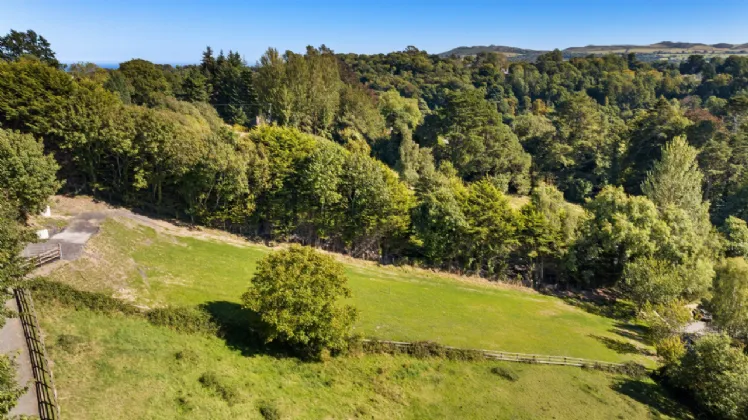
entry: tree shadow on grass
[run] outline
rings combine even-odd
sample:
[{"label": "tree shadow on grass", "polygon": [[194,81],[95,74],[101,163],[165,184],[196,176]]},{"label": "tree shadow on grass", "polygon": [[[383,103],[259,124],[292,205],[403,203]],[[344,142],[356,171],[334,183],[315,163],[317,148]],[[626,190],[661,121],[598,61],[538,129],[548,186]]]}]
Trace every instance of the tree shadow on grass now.
[{"label": "tree shadow on grass", "polygon": [[633,344],[629,342],[608,337],[595,335],[590,335],[591,337],[604,344],[608,348],[620,354],[633,354],[652,355],[647,349],[640,348]]},{"label": "tree shadow on grass", "polygon": [[652,345],[651,339],[649,337],[649,328],[645,326],[640,325],[617,322],[614,325],[615,328],[609,330],[609,331],[621,336],[641,343],[647,345]]},{"label": "tree shadow on grass", "polygon": [[297,357],[293,349],[281,343],[276,342],[266,343],[264,331],[266,331],[265,325],[260,318],[259,314],[244,307],[239,303],[224,301],[212,301],[202,305],[219,327],[221,337],[231,349],[239,350],[244,356],[267,355],[280,358],[287,357]]},{"label": "tree shadow on grass", "polygon": [[678,402],[675,397],[664,388],[656,383],[631,379],[619,380],[611,386],[612,389],[650,407],[651,411],[679,419],[694,419],[695,417],[689,408]]}]

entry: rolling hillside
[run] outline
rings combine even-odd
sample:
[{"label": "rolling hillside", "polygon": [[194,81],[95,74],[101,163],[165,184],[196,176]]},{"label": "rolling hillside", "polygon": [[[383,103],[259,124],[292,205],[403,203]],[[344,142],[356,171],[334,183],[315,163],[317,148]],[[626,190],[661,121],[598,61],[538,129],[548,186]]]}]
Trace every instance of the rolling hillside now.
[{"label": "rolling hillside", "polygon": [[[615,45],[589,45],[581,47],[569,47],[562,50],[565,58],[580,56],[609,54],[636,53],[642,60],[649,61],[663,59],[680,60],[692,54],[700,54],[709,56],[728,55],[748,55],[748,43],[739,44],[723,43],[711,44],[663,41],[648,45],[635,45],[631,44]],[[533,60],[539,55],[548,51],[526,49],[507,46],[488,45],[490,46],[461,46],[438,55],[442,57],[455,56],[466,56],[475,55],[481,52],[497,52],[505,54],[511,61],[526,60]]]}]

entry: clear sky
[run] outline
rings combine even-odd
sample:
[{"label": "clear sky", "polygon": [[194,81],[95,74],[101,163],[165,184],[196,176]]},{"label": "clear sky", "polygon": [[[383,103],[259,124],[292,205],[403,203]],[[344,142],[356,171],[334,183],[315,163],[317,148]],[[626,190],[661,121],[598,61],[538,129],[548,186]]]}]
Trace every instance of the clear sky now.
[{"label": "clear sky", "polygon": [[47,38],[62,62],[89,61],[100,63],[115,63],[138,57],[161,63],[197,63],[206,45],[218,49],[239,51],[249,63],[254,63],[268,46],[283,50],[301,51],[307,45],[326,45],[337,52],[375,53],[402,50],[410,44],[435,54],[464,45],[504,45],[535,49],[547,49],[594,44],[647,44],[663,41],[748,43],[748,1],[718,0],[650,0],[546,1],[399,0],[340,1],[310,0],[283,1],[217,0],[211,1],[179,0],[0,0],[0,31],[33,29]]}]

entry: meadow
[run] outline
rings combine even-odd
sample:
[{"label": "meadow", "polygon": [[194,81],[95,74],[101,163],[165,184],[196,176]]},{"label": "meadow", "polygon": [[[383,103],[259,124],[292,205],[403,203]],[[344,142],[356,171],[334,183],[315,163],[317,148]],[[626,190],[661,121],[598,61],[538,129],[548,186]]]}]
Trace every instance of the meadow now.
[{"label": "meadow", "polygon": [[[48,303],[39,308],[64,417],[80,419],[263,418],[476,418],[523,419],[546,418],[686,418],[690,415],[649,378],[636,379],[614,374],[576,368],[489,362],[470,362],[385,355],[356,355],[332,358],[315,363],[246,348],[231,337],[181,333],[152,323],[141,317],[98,313]],[[401,340],[431,340],[455,346],[575,356],[612,361],[652,361],[641,354],[650,350],[635,339],[639,327],[587,313],[560,300],[519,289],[410,268],[386,267],[342,257],[353,293],[352,302],[361,313],[355,330],[365,336]],[[83,259],[55,268],[48,277],[84,290],[104,292],[143,307],[205,305],[236,310],[258,260],[273,249],[258,244],[245,245],[169,235],[125,219],[109,219],[89,244]]]}]

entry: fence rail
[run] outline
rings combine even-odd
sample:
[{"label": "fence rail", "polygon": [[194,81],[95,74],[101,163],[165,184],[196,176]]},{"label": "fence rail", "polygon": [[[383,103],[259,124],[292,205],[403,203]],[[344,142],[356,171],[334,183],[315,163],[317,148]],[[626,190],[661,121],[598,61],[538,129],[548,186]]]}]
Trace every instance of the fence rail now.
[{"label": "fence rail", "polygon": [[[480,353],[485,359],[502,361],[539,364],[560,365],[582,367],[594,367],[599,369],[612,370],[624,368],[624,364],[572,357],[548,355],[529,354],[477,349],[464,349],[448,346],[438,346],[442,349],[456,351],[467,351]],[[417,346],[424,343],[414,343],[406,342],[363,339],[363,343],[378,344],[389,346],[400,349],[407,353]]]},{"label": "fence rail", "polygon": [[46,350],[43,341],[31,295],[26,289],[18,288],[13,291],[18,305],[19,314],[28,348],[38,401],[40,420],[59,420],[60,416],[56,390],[46,354]]},{"label": "fence rail", "polygon": [[33,268],[37,268],[45,264],[61,259],[62,255],[61,248],[61,244],[57,244],[57,246],[53,248],[28,257],[27,258],[27,264]]}]

